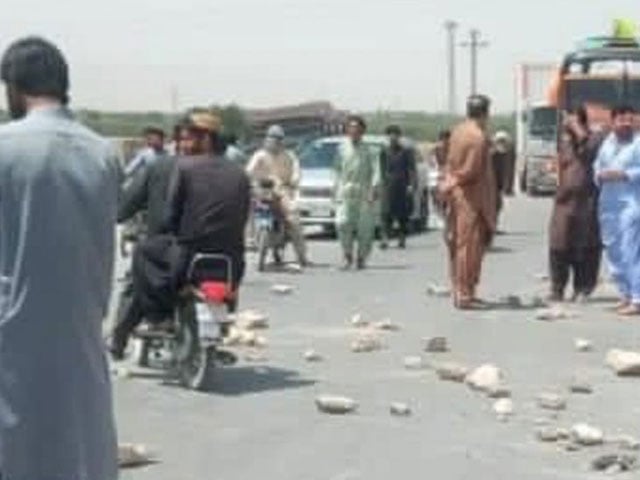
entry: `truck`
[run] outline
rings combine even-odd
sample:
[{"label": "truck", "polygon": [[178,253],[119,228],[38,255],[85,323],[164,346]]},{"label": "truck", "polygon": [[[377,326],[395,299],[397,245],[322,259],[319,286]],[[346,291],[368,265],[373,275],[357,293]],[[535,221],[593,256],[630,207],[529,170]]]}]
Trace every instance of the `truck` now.
[{"label": "truck", "polygon": [[520,64],[517,74],[516,140],[516,148],[520,191],[531,196],[554,193],[557,185],[556,169],[558,122],[558,110],[556,106],[549,103],[546,97],[549,86],[558,68],[551,63],[539,64],[529,64]]}]

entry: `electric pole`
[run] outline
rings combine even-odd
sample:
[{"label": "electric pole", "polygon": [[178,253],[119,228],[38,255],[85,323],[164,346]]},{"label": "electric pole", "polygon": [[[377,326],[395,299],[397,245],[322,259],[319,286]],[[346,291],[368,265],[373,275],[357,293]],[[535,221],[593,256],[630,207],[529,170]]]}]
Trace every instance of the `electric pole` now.
[{"label": "electric pole", "polygon": [[471,76],[470,85],[471,95],[478,94],[478,58],[480,48],[485,48],[489,46],[488,42],[481,40],[481,35],[480,31],[476,29],[472,29],[470,32],[470,40],[461,44],[461,46],[470,49],[470,70]]},{"label": "electric pole", "polygon": [[456,84],[456,50],[457,46],[456,39],[456,35],[458,27],[458,23],[449,19],[444,25],[447,33],[448,84],[448,107],[450,115],[454,115],[457,113]]}]

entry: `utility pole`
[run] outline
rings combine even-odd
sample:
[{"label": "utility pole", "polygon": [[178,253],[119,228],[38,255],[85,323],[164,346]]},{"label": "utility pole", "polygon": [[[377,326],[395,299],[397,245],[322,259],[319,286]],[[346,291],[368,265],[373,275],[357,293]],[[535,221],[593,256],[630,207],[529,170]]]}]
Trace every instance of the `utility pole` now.
[{"label": "utility pole", "polygon": [[178,112],[179,94],[177,86],[174,83],[172,86],[171,84],[170,95],[170,100],[172,113],[176,116]]},{"label": "utility pole", "polygon": [[470,31],[470,40],[461,44],[461,46],[470,49],[470,68],[471,76],[470,85],[471,95],[478,94],[478,56],[480,48],[485,48],[489,46],[488,42],[481,40],[481,32],[475,28]]},{"label": "utility pole", "polygon": [[455,115],[457,112],[457,100],[456,95],[457,91],[456,86],[456,50],[457,46],[456,39],[456,35],[458,27],[458,23],[449,19],[444,25],[447,33],[447,47],[448,69],[448,110],[451,115]]}]

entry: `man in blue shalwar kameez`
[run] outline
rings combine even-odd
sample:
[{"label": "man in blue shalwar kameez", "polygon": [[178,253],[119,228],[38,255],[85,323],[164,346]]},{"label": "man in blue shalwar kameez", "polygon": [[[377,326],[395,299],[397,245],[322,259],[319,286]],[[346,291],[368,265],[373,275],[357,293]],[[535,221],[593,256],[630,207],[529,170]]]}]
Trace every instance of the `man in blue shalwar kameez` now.
[{"label": "man in blue shalwar kameez", "polygon": [[600,189],[599,208],[599,216],[602,238],[611,275],[621,296],[621,301],[617,308],[619,314],[625,316],[640,315],[640,138],[635,135],[633,130],[635,111],[630,107],[620,107],[613,110],[613,131],[604,142],[594,165],[595,180]]},{"label": "man in blue shalwar kameez", "polygon": [[117,449],[109,373],[102,336],[102,321],[107,312],[111,288],[119,181],[119,168],[109,142],[78,123],[67,108],[69,81],[67,64],[59,49],[41,38],[26,38],[11,45],[0,62],[0,76],[7,87],[9,109],[14,121],[0,127],[0,479],[5,480],[117,480]]}]

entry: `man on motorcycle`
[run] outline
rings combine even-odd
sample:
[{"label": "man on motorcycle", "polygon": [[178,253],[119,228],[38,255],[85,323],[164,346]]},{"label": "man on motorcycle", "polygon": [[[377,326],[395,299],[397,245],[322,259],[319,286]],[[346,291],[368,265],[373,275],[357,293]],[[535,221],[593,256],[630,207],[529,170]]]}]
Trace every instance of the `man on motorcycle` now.
[{"label": "man on motorcycle", "polygon": [[265,180],[272,180],[274,184],[274,191],[278,197],[284,218],[286,234],[292,241],[300,267],[308,266],[306,243],[295,203],[300,180],[300,168],[299,161],[295,154],[284,147],[285,133],[282,127],[278,125],[273,125],[268,129],[264,143],[264,147],[256,152],[251,159],[247,167],[247,172],[254,186]]},{"label": "man on motorcycle", "polygon": [[[118,224],[128,222],[137,215],[144,212],[145,222],[143,229],[146,237],[154,237],[162,233],[166,220],[167,202],[169,183],[176,159],[165,154],[152,163],[136,171],[133,176],[126,184],[121,194],[118,212]],[[131,276],[128,275],[120,299],[116,321],[112,334],[110,350],[115,361],[123,358],[127,342],[131,333],[139,324],[142,318],[142,314],[139,300],[136,296]],[[137,237],[137,242],[143,242],[144,238]],[[175,131],[180,131],[181,127],[177,125]]]},{"label": "man on motorcycle", "polygon": [[188,116],[180,141],[180,147],[185,155],[177,158],[170,182],[167,215],[164,234],[149,239],[142,245],[133,260],[133,279],[143,315],[152,322],[166,318],[171,315],[180,290],[184,285],[187,270],[194,256],[199,253],[226,255],[231,261],[233,286],[236,291],[244,274],[244,234],[250,203],[250,182],[243,169],[224,158],[224,144],[219,135],[221,126],[218,117],[206,110],[194,110]]},{"label": "man on motorcycle", "polygon": [[168,156],[165,147],[165,132],[160,128],[151,126],[144,129],[145,147],[126,165],[124,174],[127,178],[131,178],[140,170],[154,163],[158,159]]},{"label": "man on motorcycle", "polygon": [[214,253],[227,255],[232,261],[232,280],[236,290],[244,274],[244,231],[250,203],[250,183],[242,168],[224,159],[224,144],[219,138],[220,122],[217,117],[205,110],[196,110],[190,114],[180,129],[179,148],[183,155],[176,159],[168,183],[164,220],[159,231],[140,244],[134,253],[132,265],[132,272],[135,307],[120,328],[116,328],[112,350],[115,358],[122,357],[129,336],[145,317],[151,324],[159,324],[171,316],[179,291],[184,284],[186,272],[194,255],[198,253]]}]

